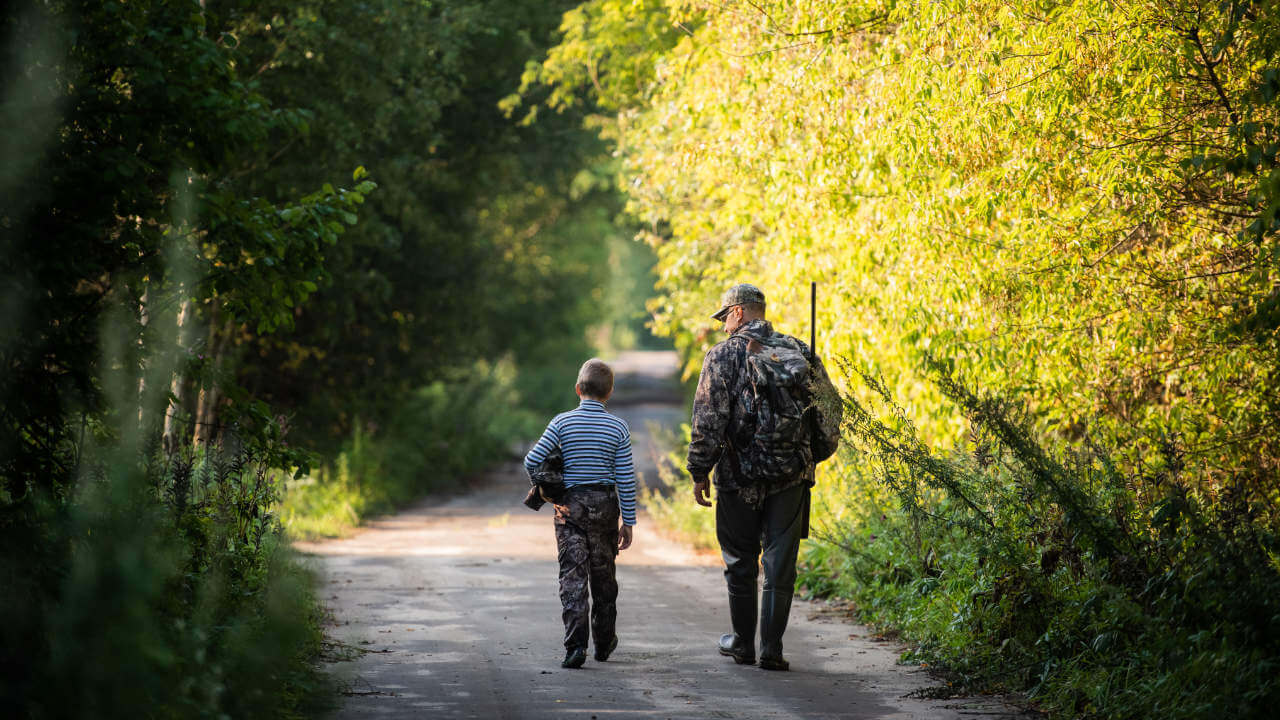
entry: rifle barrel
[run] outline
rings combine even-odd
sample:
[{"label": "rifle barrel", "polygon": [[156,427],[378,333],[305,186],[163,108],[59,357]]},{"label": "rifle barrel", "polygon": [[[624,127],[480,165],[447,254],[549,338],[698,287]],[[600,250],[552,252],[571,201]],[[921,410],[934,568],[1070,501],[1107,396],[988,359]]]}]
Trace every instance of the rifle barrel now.
[{"label": "rifle barrel", "polygon": [[811,342],[810,344],[811,350],[816,356],[816,291],[817,285],[816,281],[811,281]]}]

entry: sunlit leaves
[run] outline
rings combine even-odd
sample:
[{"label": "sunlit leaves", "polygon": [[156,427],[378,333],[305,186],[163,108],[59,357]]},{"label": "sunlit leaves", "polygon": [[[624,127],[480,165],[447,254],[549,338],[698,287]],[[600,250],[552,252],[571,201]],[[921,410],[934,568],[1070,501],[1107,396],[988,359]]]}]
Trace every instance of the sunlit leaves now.
[{"label": "sunlit leaves", "polygon": [[[1207,483],[1243,459],[1271,463],[1280,451],[1270,433],[1276,346],[1274,298],[1277,121],[1275,51],[1280,35],[1274,15],[1257,3],[956,2],[813,3],[741,2],[647,4],[648,19],[632,16],[625,26],[679,20],[680,41],[651,43],[653,77],[620,102],[618,86],[594,85],[574,69],[630,36],[621,21],[576,25],[538,71],[538,79],[595,95],[614,115],[630,210],[652,229],[664,296],[654,304],[659,328],[674,335],[691,364],[716,336],[706,311],[726,284],[749,279],[763,285],[782,330],[804,333],[808,281],[820,281],[819,347],[882,369],[933,438],[955,437],[962,427],[944,401],[917,378],[924,350],[958,359],[982,386],[1025,392],[1043,419],[1085,424],[1127,438],[1179,435],[1191,448]],[[1128,459],[1139,463],[1155,448],[1134,441]]]}]

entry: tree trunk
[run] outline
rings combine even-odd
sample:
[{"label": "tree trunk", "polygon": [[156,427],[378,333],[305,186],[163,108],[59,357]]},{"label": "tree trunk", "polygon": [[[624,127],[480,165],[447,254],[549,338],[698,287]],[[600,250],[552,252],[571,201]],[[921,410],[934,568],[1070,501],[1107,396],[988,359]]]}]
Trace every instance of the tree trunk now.
[{"label": "tree trunk", "polygon": [[178,366],[174,371],[170,387],[171,399],[166,407],[162,440],[162,447],[166,454],[172,454],[178,450],[180,443],[178,426],[186,412],[186,375],[183,368],[185,352],[190,348],[190,332],[192,305],[190,297],[185,297],[181,303],[177,319]]},{"label": "tree trunk", "polygon": [[[146,393],[147,389],[145,355],[139,364],[140,370],[138,380],[138,425],[140,430],[145,432]],[[139,299],[139,319],[140,329],[138,345],[141,356],[145,347],[142,337],[149,323],[149,315],[148,302],[149,290],[144,290]]]},{"label": "tree trunk", "polygon": [[218,389],[219,376],[221,371],[222,361],[231,331],[230,321],[220,323],[220,308],[218,300],[213,298],[208,339],[206,346],[211,371],[199,390],[194,418],[193,444],[197,447],[209,444],[217,437],[217,409],[220,399]]}]

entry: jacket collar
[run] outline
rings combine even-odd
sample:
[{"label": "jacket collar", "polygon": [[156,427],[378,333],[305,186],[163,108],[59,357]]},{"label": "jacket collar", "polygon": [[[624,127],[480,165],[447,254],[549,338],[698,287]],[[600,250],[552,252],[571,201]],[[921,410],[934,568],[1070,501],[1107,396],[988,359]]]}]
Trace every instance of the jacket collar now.
[{"label": "jacket collar", "polygon": [[740,335],[759,340],[763,340],[771,337],[774,333],[772,326],[767,320],[758,318],[750,321],[739,328],[733,334],[735,337]]}]

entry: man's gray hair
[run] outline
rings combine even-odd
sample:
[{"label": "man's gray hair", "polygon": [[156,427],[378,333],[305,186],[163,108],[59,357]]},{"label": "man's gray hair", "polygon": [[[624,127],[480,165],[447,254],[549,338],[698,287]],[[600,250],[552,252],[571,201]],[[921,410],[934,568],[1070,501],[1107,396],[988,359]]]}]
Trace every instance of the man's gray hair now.
[{"label": "man's gray hair", "polygon": [[612,369],[604,362],[596,357],[586,361],[582,366],[578,375],[576,387],[582,395],[597,399],[605,399],[610,395],[613,388],[614,376]]}]

